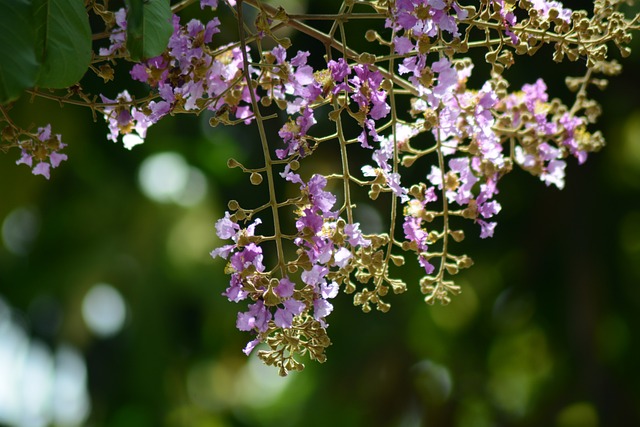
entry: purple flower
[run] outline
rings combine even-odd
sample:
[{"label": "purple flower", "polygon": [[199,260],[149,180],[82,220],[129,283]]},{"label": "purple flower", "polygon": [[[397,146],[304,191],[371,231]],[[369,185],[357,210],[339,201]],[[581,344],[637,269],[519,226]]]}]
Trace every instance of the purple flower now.
[{"label": "purple flower", "polygon": [[425,270],[426,274],[431,274],[434,272],[435,268],[428,260],[425,256],[421,254],[418,258],[419,265],[423,267]]},{"label": "purple flower", "polygon": [[279,135],[287,145],[287,149],[279,149],[275,151],[278,158],[283,159],[289,156],[296,154],[301,157],[305,157],[311,152],[308,148],[306,141],[307,132],[311,126],[316,123],[312,109],[307,107],[302,110],[302,114],[296,118],[295,124],[290,121],[283,126],[278,133]]},{"label": "purple flower", "polygon": [[274,322],[276,326],[283,328],[289,328],[292,326],[293,318],[297,315],[301,314],[307,306],[303,302],[292,299],[288,299],[283,302],[283,308],[277,308],[274,317]]},{"label": "purple flower", "polygon": [[309,198],[312,205],[318,209],[324,214],[331,214],[331,209],[336,201],[336,197],[332,194],[324,190],[328,180],[323,176],[315,173],[308,182],[307,187]]},{"label": "purple flower", "polygon": [[229,212],[225,212],[225,216],[217,221],[215,225],[216,231],[217,236],[222,239],[229,239],[235,236],[240,227],[237,223],[231,221]]},{"label": "purple flower", "polygon": [[530,0],[533,5],[533,9],[537,10],[543,19],[548,19],[550,14],[549,13],[551,9],[555,9],[559,14],[559,18],[565,22],[569,24],[571,21],[571,16],[572,12],[571,9],[564,8],[562,3],[558,1],[548,0]]},{"label": "purple flower", "polygon": [[49,155],[51,166],[55,168],[59,166],[60,163],[68,158],[66,154],[62,154],[55,152],[51,152]]},{"label": "purple flower", "polygon": [[[249,341],[243,350],[242,350],[245,355],[249,356],[250,354],[257,345],[261,342],[260,339],[256,339]],[[207,0],[203,0],[201,1],[205,1]]]},{"label": "purple flower", "polygon": [[[439,31],[444,31],[458,38],[460,34],[457,30],[457,20],[461,20],[466,19],[467,13],[454,2],[439,0],[397,0],[394,8],[391,9],[391,18],[386,21],[386,26],[395,28],[398,30],[410,31],[416,38],[425,35],[431,37],[437,36]],[[449,14],[452,9],[456,13],[456,17]]]},{"label": "purple flower", "polygon": [[50,179],[50,163],[40,162],[33,168],[32,173],[35,175],[40,175],[44,176],[47,180]]},{"label": "purple flower", "polygon": [[275,287],[274,290],[275,293],[282,298],[287,298],[292,296],[295,288],[295,284],[286,277],[280,279],[278,286]]},{"label": "purple flower", "polygon": [[285,180],[293,183],[297,183],[301,185],[301,189],[304,185],[304,183],[299,175],[292,171],[290,165],[286,164],[284,171],[280,173],[280,176],[285,179]]},{"label": "purple flower", "polygon": [[349,260],[352,256],[351,251],[350,252],[347,248],[341,247],[334,255],[334,261],[337,266],[341,268],[343,268],[347,265]]},{"label": "purple flower", "polygon": [[[16,162],[16,164],[25,164],[32,168],[33,175],[41,175],[50,180],[50,169],[58,167],[60,163],[68,158],[66,154],[62,154],[57,151],[66,148],[66,144],[62,143],[60,134],[52,135],[51,130],[51,125],[49,124],[43,127],[39,127],[33,139],[29,141],[20,141],[19,144],[21,148],[21,157]],[[34,159],[38,162],[33,167]]]},{"label": "purple flower", "polygon": [[256,271],[262,272],[265,268],[262,262],[263,259],[262,248],[254,243],[250,243],[241,250],[235,253],[230,258],[230,263],[236,272],[242,272],[250,266],[255,267]]},{"label": "purple flower", "polygon": [[286,58],[286,50],[283,46],[279,45],[272,49],[272,54],[274,55],[277,64],[283,64]]},{"label": "purple flower", "polygon": [[540,176],[541,180],[548,186],[552,184],[556,186],[559,189],[563,189],[565,182],[564,183],[566,162],[562,160],[552,160],[547,165],[544,172]]},{"label": "purple flower", "polygon": [[213,258],[220,257],[224,259],[227,259],[232,252],[236,249],[236,245],[235,244],[231,244],[229,245],[225,245],[221,247],[219,247],[215,249],[210,252],[210,256]]},{"label": "purple flower", "polygon": [[377,71],[371,71],[367,64],[358,64],[353,69],[357,75],[349,80],[354,88],[351,97],[362,109],[367,109],[371,103],[369,113],[375,121],[386,116],[389,112],[390,108],[386,103],[386,92],[379,89],[384,77]]},{"label": "purple flower", "polygon": [[333,80],[336,82],[343,82],[347,76],[352,72],[350,67],[344,58],[339,58],[338,61],[330,60],[328,63],[328,68],[331,72]]},{"label": "purple flower", "polygon": [[290,61],[291,65],[295,67],[299,67],[307,64],[307,59],[310,55],[310,53],[308,52],[302,51],[298,51],[298,52],[294,58]]},{"label": "purple flower", "polygon": [[315,213],[310,209],[308,208],[303,210],[303,214],[296,222],[296,227],[298,231],[302,232],[306,229],[315,234],[320,232],[324,223],[323,217]]},{"label": "purple flower", "polygon": [[271,319],[271,313],[264,305],[263,301],[259,300],[254,304],[248,305],[249,311],[238,313],[236,327],[241,331],[250,331],[255,329],[260,332],[265,332],[268,328],[268,323]]},{"label": "purple flower", "polygon": [[314,311],[314,318],[319,321],[320,321],[324,328],[327,324],[322,320],[331,313],[333,309],[333,305],[324,299],[322,298],[318,298],[313,301]]},{"label": "purple flower", "polygon": [[438,82],[433,89],[433,95],[437,98],[441,98],[450,93],[458,86],[458,73],[447,58],[443,57],[432,65],[432,71],[438,74]]},{"label": "purple flower", "polygon": [[115,17],[116,27],[112,30],[111,30],[109,38],[110,44],[109,48],[99,48],[99,56],[108,56],[123,48],[125,44],[127,23],[126,16],[126,10],[122,8],[115,12]]},{"label": "purple flower", "polygon": [[578,141],[576,139],[576,134],[579,128],[584,125],[583,119],[572,116],[568,113],[565,113],[559,120],[560,124],[565,128],[566,136],[562,144],[568,147],[572,155],[578,159],[579,164],[583,164],[587,158],[587,152],[579,149]]},{"label": "purple flower", "polygon": [[231,277],[230,285],[225,291],[222,295],[227,297],[230,301],[234,302],[238,302],[247,298],[249,293],[243,290],[243,286],[241,277],[239,273],[234,273]]},{"label": "purple flower", "polygon": [[201,9],[203,9],[208,6],[209,7],[213,8],[211,9],[216,9],[218,6],[218,0],[200,0],[200,5]]},{"label": "purple flower", "polygon": [[311,270],[306,270],[302,272],[301,277],[302,281],[306,284],[315,287],[319,284],[323,282],[326,275],[329,271],[329,268],[319,265],[314,265]]},{"label": "purple flower", "polygon": [[353,247],[361,246],[362,247],[367,247],[371,245],[371,241],[363,237],[361,230],[359,228],[359,223],[354,223],[352,224],[346,224],[344,228],[344,232],[348,239],[347,240],[349,244]]},{"label": "purple flower", "polygon": [[24,149],[22,149],[21,157],[20,159],[16,161],[16,165],[22,164],[26,164],[27,166],[31,167],[33,162],[33,158],[31,154],[30,154]]},{"label": "purple flower", "polygon": [[44,142],[48,141],[51,137],[51,126],[52,125],[48,124],[46,126],[38,128],[38,132],[37,137],[40,141]]},{"label": "purple flower", "polygon": [[415,46],[408,37],[396,36],[394,39],[394,47],[397,54],[403,55],[408,53],[413,50]]},{"label": "purple flower", "polygon": [[320,289],[321,287],[321,294],[322,298],[327,299],[331,299],[338,295],[339,287],[337,283],[333,281],[329,284],[321,284]]},{"label": "purple flower", "polygon": [[219,19],[215,16],[213,19],[206,24],[204,34],[203,41],[206,43],[211,43],[213,35],[219,33],[220,31],[219,27],[220,23]]},{"label": "purple flower", "polygon": [[494,222],[488,222],[478,219],[476,221],[481,227],[481,232],[480,237],[484,239],[484,238],[493,237],[494,231],[497,224]]},{"label": "purple flower", "polygon": [[147,69],[143,64],[137,63],[132,68],[130,72],[131,77],[135,80],[145,83],[147,83],[149,76],[147,72]]},{"label": "purple flower", "polygon": [[406,238],[410,241],[416,243],[419,250],[423,252],[427,251],[428,249],[427,243],[428,239],[428,235],[426,231],[421,227],[422,219],[411,216],[405,216],[404,220],[403,229]]}]

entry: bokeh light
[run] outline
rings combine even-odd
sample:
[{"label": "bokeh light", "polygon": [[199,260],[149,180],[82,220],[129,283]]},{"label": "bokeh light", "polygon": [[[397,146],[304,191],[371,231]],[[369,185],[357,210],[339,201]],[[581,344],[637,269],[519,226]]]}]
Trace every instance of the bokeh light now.
[{"label": "bokeh light", "polygon": [[138,178],[139,185],[143,193],[152,200],[162,203],[174,203],[184,206],[193,206],[199,203],[205,196],[207,192],[207,184],[206,179],[200,170],[188,164],[182,155],[174,152],[164,152],[149,156],[142,164],[139,169]]},{"label": "bokeh light", "polygon": [[101,283],[93,286],[87,293],[82,302],[82,314],[86,325],[94,334],[100,337],[107,337],[112,336],[119,332],[123,326],[126,318],[126,308],[124,300],[120,293],[111,285]]},{"label": "bokeh light", "polygon": [[40,224],[39,217],[35,210],[24,207],[20,207],[13,210],[7,215],[2,223],[2,240],[5,248],[15,255],[26,255],[29,251],[38,233]]},{"label": "bokeh light", "polygon": [[23,329],[13,321],[9,306],[0,299],[0,379],[0,424],[15,427],[44,427],[52,425],[69,427],[82,426],[90,413],[90,403],[87,388],[87,372],[85,363],[78,351],[67,345],[61,345],[53,354],[47,345],[40,341],[29,338]]}]

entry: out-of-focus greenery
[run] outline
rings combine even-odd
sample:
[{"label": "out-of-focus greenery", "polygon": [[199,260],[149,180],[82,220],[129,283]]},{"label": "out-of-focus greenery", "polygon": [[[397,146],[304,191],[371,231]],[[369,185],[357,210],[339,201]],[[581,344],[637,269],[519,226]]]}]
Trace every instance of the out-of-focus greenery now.
[{"label": "out-of-focus greenery", "polygon": [[[101,118],[93,124],[89,111],[23,97],[12,112],[19,123],[53,123],[54,132],[62,134],[69,160],[53,171],[51,181],[32,175],[26,166],[15,166],[17,151],[0,156],[0,221],[3,225],[4,246],[0,246],[0,296],[9,303],[29,336],[55,349],[63,342],[78,348],[86,359],[91,412],[86,424],[97,427],[348,426],[412,426],[465,427],[518,426],[597,427],[640,425],[640,351],[636,330],[640,322],[640,101],[640,46],[636,43],[634,55],[624,61],[624,74],[612,80],[607,91],[597,95],[605,110],[599,124],[609,145],[580,166],[570,161],[565,190],[549,188],[520,170],[501,180],[499,224],[494,239],[480,241],[475,230],[467,229],[467,239],[460,245],[476,264],[459,277],[464,292],[447,307],[424,305],[418,286],[420,267],[409,261],[402,271],[411,289],[405,294],[388,298],[393,307],[388,314],[359,312],[346,294],[338,297],[329,320],[332,342],[326,364],[308,363],[304,372],[283,377],[240,351],[249,337],[234,328],[238,306],[220,295],[227,283],[222,260],[212,261],[207,253],[218,245],[213,222],[224,214],[226,200],[255,191],[240,172],[225,168],[227,158],[259,162],[260,154],[254,128],[208,128],[206,116],[168,118],[150,129],[146,143],[129,152],[105,139],[106,127]],[[124,297],[127,312],[124,327],[114,336],[101,337],[91,332],[83,320],[82,305],[87,292],[98,283],[108,283]],[[190,168],[191,183],[178,199],[171,199],[165,183],[164,202],[147,197],[139,181],[158,154],[174,153],[160,158]],[[516,86],[544,75],[553,94],[562,94],[563,69],[542,52],[534,59],[525,58],[506,74]],[[382,220],[371,201],[370,223]],[[195,190],[207,188],[199,202]],[[317,166],[331,159],[315,159]]]}]

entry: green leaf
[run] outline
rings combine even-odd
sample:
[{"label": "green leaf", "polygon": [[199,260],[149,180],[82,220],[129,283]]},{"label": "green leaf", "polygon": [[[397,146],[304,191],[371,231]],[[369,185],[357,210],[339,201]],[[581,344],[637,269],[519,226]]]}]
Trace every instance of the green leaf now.
[{"label": "green leaf", "polygon": [[92,47],[92,35],[89,23],[89,18],[83,0],[33,0],[37,35],[38,48],[42,59],[42,67],[36,83],[37,86],[49,88],[65,88],[78,82],[86,72],[91,61]]},{"label": "green leaf", "polygon": [[0,0],[0,58],[0,104],[4,104],[17,99],[23,90],[33,86],[37,76],[39,66],[35,49],[35,31],[32,24],[32,13],[30,1],[26,0]]},{"label": "green leaf", "polygon": [[127,35],[127,47],[131,59],[135,61],[158,56],[166,49],[169,39],[173,32],[172,19],[172,15],[169,0],[128,0]]}]

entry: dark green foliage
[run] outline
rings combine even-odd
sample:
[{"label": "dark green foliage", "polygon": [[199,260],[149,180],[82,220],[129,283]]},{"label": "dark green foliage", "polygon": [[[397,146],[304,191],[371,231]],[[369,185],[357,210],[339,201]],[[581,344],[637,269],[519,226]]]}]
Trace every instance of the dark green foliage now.
[{"label": "dark green foliage", "polygon": [[145,2],[142,0],[130,0],[127,2],[129,9],[127,19],[127,47],[131,59],[136,61],[160,55],[166,47],[173,30],[171,22],[171,12],[170,5],[168,0],[153,0]]},{"label": "dark green foliage", "polygon": [[35,47],[35,30],[31,24],[31,6],[29,0],[0,0],[0,8],[3,12],[0,16],[0,58],[0,103],[4,103],[17,99],[23,89],[32,86],[35,82],[39,67]]}]

